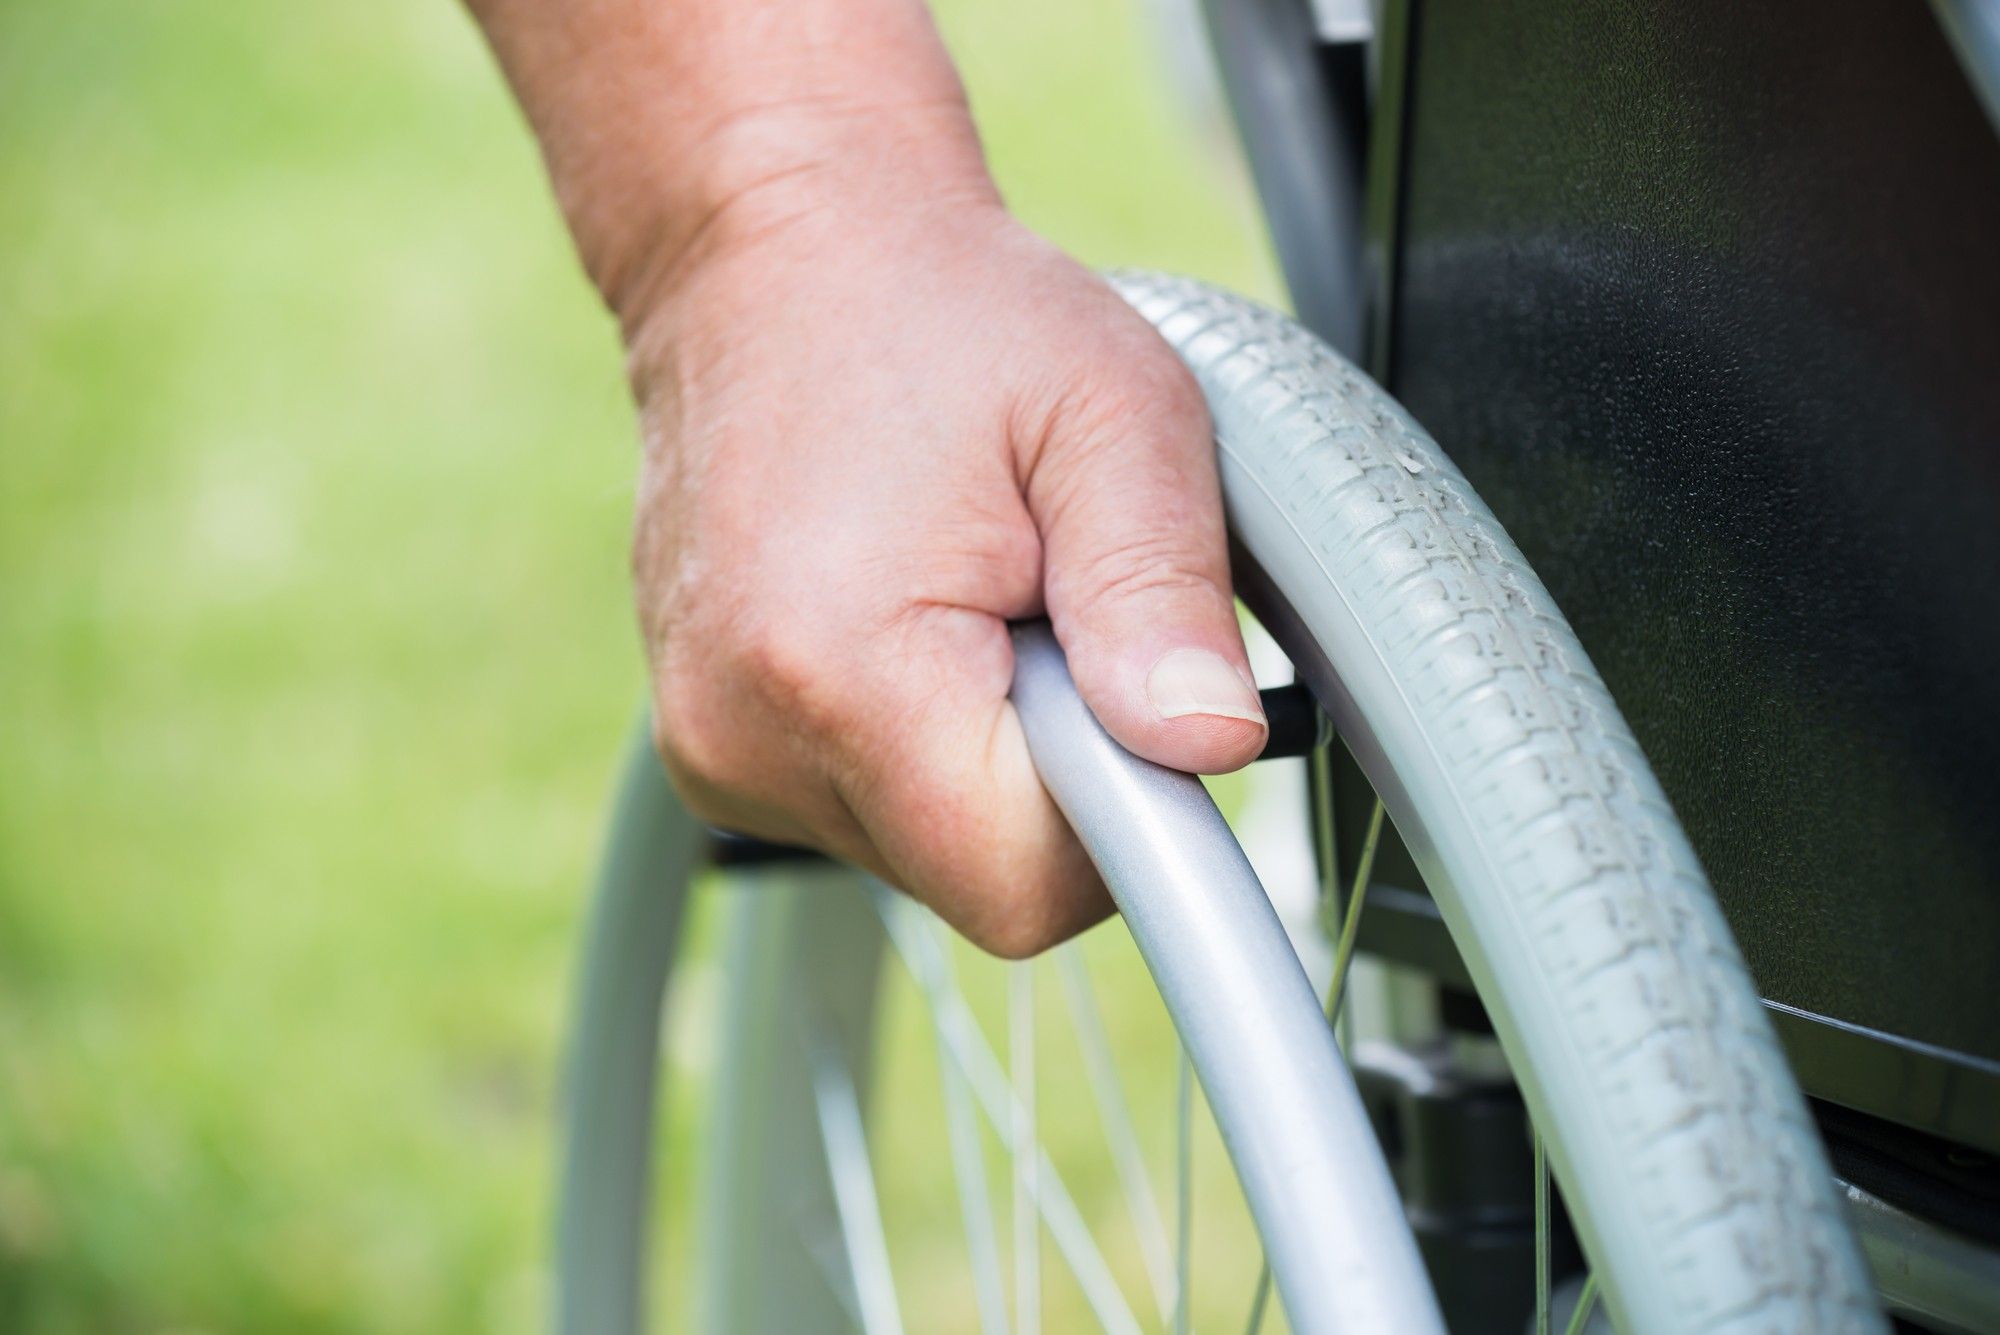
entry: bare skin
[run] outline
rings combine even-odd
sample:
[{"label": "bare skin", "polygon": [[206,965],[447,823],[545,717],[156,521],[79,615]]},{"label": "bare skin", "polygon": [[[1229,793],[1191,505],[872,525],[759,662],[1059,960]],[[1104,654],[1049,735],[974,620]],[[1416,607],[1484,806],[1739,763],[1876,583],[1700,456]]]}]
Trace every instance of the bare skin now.
[{"label": "bare skin", "polygon": [[1097,278],[1011,219],[987,175],[960,86],[918,0],[471,0],[537,133],[585,266],[624,328],[645,446],[633,551],[637,605],[652,669],[657,743],[674,784],[697,815],[716,825],[822,849],[877,871],[994,953],[1025,957],[1076,933],[1109,911],[1102,887],[1036,777],[1011,704],[1008,620],[1048,614],[1085,698],[1113,736],[1137,753],[1187,771],[1222,772],[1248,763],[1266,735],[1234,614],[1209,426],[1198,391],[1172,352]]}]

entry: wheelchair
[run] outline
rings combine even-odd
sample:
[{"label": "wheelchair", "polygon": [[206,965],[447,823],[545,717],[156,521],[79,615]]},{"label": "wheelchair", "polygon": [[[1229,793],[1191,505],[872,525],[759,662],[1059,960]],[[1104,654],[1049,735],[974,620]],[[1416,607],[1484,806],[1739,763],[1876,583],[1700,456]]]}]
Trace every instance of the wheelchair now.
[{"label": "wheelchair", "polygon": [[[2000,1331],[2000,360],[2000,6],[1963,0],[1889,7],[1431,0],[1207,0],[1207,29],[1298,318],[1178,278],[1111,276],[1197,374],[1214,419],[1240,595],[1297,680],[1266,693],[1313,870],[1309,903],[1279,902],[1200,783],[1122,753],[1081,706],[1046,627],[1018,628],[1015,696],[1039,769],[1115,895],[1135,958],[1113,984],[1155,996],[1181,1055],[1137,1102],[1175,1107],[1173,1211],[1163,1210],[1089,940],[973,986],[968,962],[927,913],[848,868],[703,831],[679,810],[644,744],[635,745],[598,893],[574,1034],[559,1237],[559,1325],[613,1333],[640,1328],[661,1005],[694,881],[727,882],[712,1008],[712,1134],[682,1170],[697,1175],[699,1329],[899,1331],[913,1263],[895,1259],[876,1183],[888,1171],[927,1173],[948,1190],[923,1232],[922,1282],[948,1285],[967,1331],[1191,1329],[1194,1286],[1238,1293],[1247,1330]],[[936,1059],[936,1136],[871,1134],[891,974]],[[1195,1274],[1194,1142],[1211,1125],[1255,1245]],[[1076,1060],[1070,1076],[1038,1070],[1045,974],[1060,981]],[[1103,1145],[1067,1164],[1052,1146],[1055,1103],[1090,1109]],[[1109,1224],[1070,1183],[1125,1207]]]}]

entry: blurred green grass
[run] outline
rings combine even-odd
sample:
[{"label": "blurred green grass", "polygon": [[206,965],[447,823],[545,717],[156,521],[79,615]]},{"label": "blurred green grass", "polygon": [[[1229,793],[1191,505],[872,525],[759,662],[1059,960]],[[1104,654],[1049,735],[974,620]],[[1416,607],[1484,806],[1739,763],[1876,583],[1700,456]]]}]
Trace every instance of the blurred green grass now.
[{"label": "blurred green grass", "polygon": [[[250,6],[214,0],[147,6],[82,1],[0,7],[0,1330],[38,1332],[146,1330],[435,1331],[538,1328],[544,1304],[553,1084],[581,898],[641,671],[623,590],[632,433],[613,330],[578,277],[527,139],[468,21],[448,3]],[[1092,262],[1160,265],[1267,292],[1272,281],[1240,190],[1172,100],[1141,14],[1119,0],[947,0],[939,14],[965,70],[1002,187],[1028,221]]]}]

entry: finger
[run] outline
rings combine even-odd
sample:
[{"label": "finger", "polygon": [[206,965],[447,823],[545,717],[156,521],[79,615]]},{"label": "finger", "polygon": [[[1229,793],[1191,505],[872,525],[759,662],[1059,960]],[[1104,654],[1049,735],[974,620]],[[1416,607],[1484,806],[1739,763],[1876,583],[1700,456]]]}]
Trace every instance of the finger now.
[{"label": "finger", "polygon": [[814,849],[882,875],[886,869],[879,854],[831,784],[815,748],[806,743],[790,717],[774,713],[757,692],[740,689],[756,680],[756,669],[738,664],[726,671],[703,659],[692,664],[662,647],[653,678],[652,741],[672,785],[691,815],[713,828],[784,845]]},{"label": "finger", "polygon": [[814,851],[885,877],[890,874],[886,862],[824,779],[813,775],[791,776],[792,787],[766,797],[720,786],[682,761],[670,740],[655,746],[671,786],[689,813],[713,831],[779,846]]},{"label": "finger", "polygon": [[986,950],[1010,958],[1028,957],[1076,934],[1109,914],[1111,901],[1076,838],[1037,777],[1018,718],[1007,698],[1012,672],[1012,647],[1002,620],[966,609],[932,606],[913,614],[882,643],[880,687],[870,696],[877,715],[854,731],[864,741],[837,764],[833,781],[888,868],[889,879],[935,909],[956,929]]},{"label": "finger", "polygon": [[1047,608],[1081,694],[1108,731],[1132,752],[1174,768],[1210,774],[1235,769],[1255,758],[1268,731],[1237,624],[1209,422],[1196,385],[1148,328],[1144,357],[1127,362],[1121,388],[1054,417],[1027,483],[1028,501],[1043,534]]}]

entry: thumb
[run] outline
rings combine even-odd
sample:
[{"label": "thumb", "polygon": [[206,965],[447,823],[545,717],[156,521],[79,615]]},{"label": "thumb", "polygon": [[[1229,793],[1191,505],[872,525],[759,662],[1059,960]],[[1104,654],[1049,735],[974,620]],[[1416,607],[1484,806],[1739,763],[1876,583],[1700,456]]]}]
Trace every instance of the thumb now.
[{"label": "thumb", "polygon": [[1205,773],[1231,771],[1256,758],[1268,731],[1235,615],[1211,426],[1198,389],[1173,353],[1154,336],[1159,355],[1123,361],[1119,389],[1101,403],[1066,413],[1045,436],[1024,490],[1044,541],[1044,600],[1081,695],[1110,734],[1137,755],[1177,769]]}]

